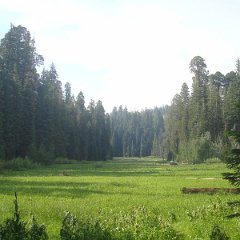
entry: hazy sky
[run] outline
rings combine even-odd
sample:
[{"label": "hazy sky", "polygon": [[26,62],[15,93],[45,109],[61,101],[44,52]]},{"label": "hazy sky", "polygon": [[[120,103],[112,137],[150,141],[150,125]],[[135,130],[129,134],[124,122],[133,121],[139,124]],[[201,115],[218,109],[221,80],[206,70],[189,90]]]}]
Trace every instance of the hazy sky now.
[{"label": "hazy sky", "polygon": [[102,100],[104,106],[107,111],[111,111],[114,106],[126,105],[130,111],[170,104],[174,95],[180,91],[183,82],[187,82],[190,88],[192,80],[189,71],[189,62],[194,56],[201,55],[205,60],[211,74],[219,70],[224,74],[235,69],[235,61],[240,55],[240,0],[234,0],[114,0],[43,0],[39,1],[29,0],[0,0],[0,39],[10,28],[10,23],[27,27],[36,41],[37,52],[44,56],[46,68],[53,62],[56,66],[60,79],[64,84],[69,81],[75,96],[82,90],[88,105],[89,99]]}]

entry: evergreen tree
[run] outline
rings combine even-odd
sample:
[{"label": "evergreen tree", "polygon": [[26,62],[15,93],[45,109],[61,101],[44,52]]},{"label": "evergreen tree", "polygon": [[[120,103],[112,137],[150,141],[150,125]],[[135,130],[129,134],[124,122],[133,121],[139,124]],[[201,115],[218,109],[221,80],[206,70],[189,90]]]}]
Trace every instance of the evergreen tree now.
[{"label": "evergreen tree", "polygon": [[238,70],[236,70],[236,73],[232,72],[226,75],[226,77],[228,80],[228,85],[229,85],[227,89],[224,101],[224,121],[225,129],[228,130],[232,128],[232,126],[240,120],[240,114],[237,108],[239,100],[240,92],[240,79],[238,76]]},{"label": "evergreen tree", "polygon": [[227,164],[227,166],[228,168],[233,170],[233,172],[224,173],[224,178],[231,182],[233,185],[238,186],[240,185],[240,142],[240,128],[239,123],[236,127],[235,125],[235,129],[231,131],[229,131],[229,136],[232,137],[233,137],[235,147],[230,146],[230,148],[225,154],[224,158]]},{"label": "evergreen tree", "polygon": [[42,56],[37,54],[35,49],[34,42],[28,30],[21,26],[16,27],[12,25],[10,30],[1,41],[0,50],[1,62],[1,71],[2,93],[3,98],[2,100],[3,108],[2,110],[4,118],[3,125],[3,132],[5,155],[6,158],[10,159],[17,156],[25,156],[31,143],[35,141],[35,119],[36,115],[35,111],[36,103],[36,86],[38,79],[36,67],[42,64],[43,60]]},{"label": "evergreen tree", "polygon": [[122,144],[122,134],[123,130],[121,126],[120,117],[119,117],[121,112],[121,108],[119,106],[119,110],[115,107],[114,107],[112,112],[110,116],[111,126],[111,142],[112,146],[113,156],[118,157],[122,156],[123,147]]},{"label": "evergreen tree", "polygon": [[107,131],[106,126],[105,111],[101,101],[98,101],[96,105],[95,112],[96,110],[96,130],[95,134],[96,142],[96,150],[97,154],[96,156],[96,160],[106,160],[107,156],[106,157],[106,152],[108,152],[108,146]]},{"label": "evergreen tree", "polygon": [[4,63],[3,63],[1,55],[0,56],[0,159],[4,159],[5,157],[5,150],[4,135],[3,137],[4,131],[3,127],[4,125],[4,79]]},{"label": "evergreen tree", "polygon": [[222,108],[221,89],[222,85],[223,86],[224,82],[224,78],[222,74],[218,72],[214,75],[211,75],[210,78],[208,89],[208,107],[209,111],[208,118],[208,125],[211,138],[211,139],[214,143],[220,137],[222,137],[223,131],[223,113]]},{"label": "evergreen tree", "polygon": [[97,144],[96,131],[97,123],[96,118],[96,114],[95,109],[96,105],[94,100],[90,100],[87,110],[88,110],[89,116],[87,124],[88,137],[87,140],[87,160],[97,160]]},{"label": "evergreen tree", "polygon": [[87,111],[85,105],[85,100],[84,96],[82,92],[80,92],[77,97],[75,105],[76,111],[76,126],[78,131],[77,132],[77,141],[76,148],[77,156],[74,158],[81,160],[86,159],[87,153],[86,154],[87,149],[86,148],[87,144],[86,142],[87,138],[86,137],[88,133],[87,130],[87,120],[88,116],[87,115]]},{"label": "evergreen tree", "polygon": [[168,140],[169,153],[171,153],[172,158],[176,158],[178,156],[180,148],[180,136],[182,117],[182,100],[180,95],[176,94],[173,99],[170,107],[168,109],[167,107],[166,116],[166,136]]},{"label": "evergreen tree", "polygon": [[192,137],[199,137],[203,134],[208,130],[208,116],[207,95],[208,73],[206,63],[205,65],[205,60],[201,57],[200,56],[196,56],[191,60],[190,65],[190,71],[194,74],[192,88],[192,93],[190,101],[190,109],[189,109],[191,117],[190,122],[190,128],[192,129],[191,134],[192,132]]},{"label": "evergreen tree", "polygon": [[236,74],[237,78],[240,78],[240,61],[239,57],[236,61]]},{"label": "evergreen tree", "polygon": [[64,115],[64,130],[66,141],[65,139],[66,150],[66,154],[68,158],[73,159],[80,160],[79,158],[79,154],[76,153],[78,148],[78,146],[76,146],[78,130],[77,129],[77,109],[78,107],[76,103],[75,105],[75,100],[73,95],[72,94],[71,89],[71,85],[67,82],[64,87],[65,87],[64,92],[64,110],[65,108]]}]

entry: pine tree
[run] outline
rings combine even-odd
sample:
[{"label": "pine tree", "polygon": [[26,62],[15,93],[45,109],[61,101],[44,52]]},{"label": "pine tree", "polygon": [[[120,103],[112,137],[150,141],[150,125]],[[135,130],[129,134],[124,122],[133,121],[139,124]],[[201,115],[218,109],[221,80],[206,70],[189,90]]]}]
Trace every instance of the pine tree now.
[{"label": "pine tree", "polygon": [[64,105],[62,88],[61,83],[58,79],[58,75],[54,64],[52,64],[49,70],[43,70],[41,78],[41,84],[39,84],[39,88],[38,111],[38,143],[37,145],[39,149],[43,144],[43,148],[48,152],[56,156],[66,156],[66,139],[64,131]]},{"label": "pine tree", "polygon": [[97,125],[96,118],[96,113],[95,111],[96,105],[94,100],[90,100],[87,110],[89,115],[87,123],[87,130],[88,134],[87,141],[87,160],[97,160],[98,153],[97,152],[97,140],[95,136],[96,136],[96,123]]},{"label": "pine tree", "polygon": [[[240,186],[240,128],[239,121],[236,125],[235,123],[234,129],[228,132],[229,137],[232,137],[232,144],[230,144],[230,149],[225,153],[224,158],[227,164],[227,166],[228,168],[233,170],[233,172],[225,173],[223,174],[225,179],[226,179],[231,183],[236,186]],[[239,112],[240,107],[238,103],[237,107]]]},{"label": "pine tree", "polygon": [[4,128],[3,130],[4,122],[4,79],[4,64],[2,60],[1,55],[0,56],[0,159],[4,159],[5,157],[5,144],[3,135],[4,133]]},{"label": "pine tree", "polygon": [[4,129],[3,133],[5,149],[5,157],[9,159],[18,156],[26,156],[30,144],[35,141],[35,119],[36,115],[35,111],[36,103],[36,86],[38,79],[36,67],[42,64],[43,60],[42,56],[37,54],[35,49],[34,42],[28,30],[21,26],[16,27],[12,25],[10,30],[1,41],[0,49],[0,53],[2,64],[1,74],[3,102],[3,109],[2,111],[4,116],[3,129]]},{"label": "pine tree", "polygon": [[238,104],[240,93],[240,80],[236,77],[236,73],[231,80],[231,82],[228,88],[224,101],[224,117],[225,129],[228,130],[232,128],[235,123],[239,121],[240,117],[240,114],[236,107]]},{"label": "pine tree", "polygon": [[208,89],[208,111],[209,109],[208,119],[209,123],[208,123],[211,139],[214,143],[220,137],[222,137],[223,131],[223,112],[222,107],[221,90],[224,83],[224,77],[221,73],[217,72],[215,75],[211,75],[210,78]]},{"label": "pine tree", "polygon": [[77,136],[78,132],[77,127],[77,108],[74,97],[72,94],[71,89],[71,85],[67,82],[64,87],[65,87],[64,92],[64,129],[66,152],[66,156],[71,159],[81,160],[79,158],[78,150],[79,146],[77,146]]},{"label": "pine tree", "polygon": [[191,60],[190,65],[190,71],[194,74],[193,81],[192,89],[192,93],[190,101],[190,107],[189,111],[191,116],[190,127],[193,131],[192,132],[192,137],[199,137],[207,131],[208,127],[208,117],[207,98],[207,94],[208,74],[207,67],[203,58],[199,56],[196,56]]},{"label": "pine tree", "polygon": [[77,97],[75,105],[76,117],[76,123],[77,133],[75,133],[77,136],[76,148],[77,154],[76,159],[81,160],[86,159],[87,154],[86,151],[87,151],[86,148],[87,145],[86,140],[87,139],[86,137],[88,133],[87,130],[87,111],[85,105],[85,101],[84,96],[82,92],[80,92]]},{"label": "pine tree", "polygon": [[107,131],[106,126],[105,111],[101,101],[98,101],[96,105],[95,112],[96,110],[96,136],[95,134],[96,142],[96,148],[97,156],[96,160],[106,160],[107,156],[106,157],[108,150],[108,146]]}]

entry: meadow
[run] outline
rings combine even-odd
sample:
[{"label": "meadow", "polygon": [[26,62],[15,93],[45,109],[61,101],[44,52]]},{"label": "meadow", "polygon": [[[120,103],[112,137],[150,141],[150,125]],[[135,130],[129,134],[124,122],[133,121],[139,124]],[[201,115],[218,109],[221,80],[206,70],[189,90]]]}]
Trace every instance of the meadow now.
[{"label": "meadow", "polygon": [[[14,208],[13,201],[15,192],[17,192],[21,216],[26,220],[33,213],[39,223],[44,223],[47,228],[49,239],[60,239],[59,234],[63,219],[67,211],[73,214],[79,219],[86,222],[97,222],[122,236],[120,233],[131,232],[133,239],[159,239],[156,235],[158,231],[164,232],[164,239],[208,239],[215,224],[221,227],[231,239],[240,239],[239,227],[240,223],[239,218],[229,219],[225,217],[237,210],[227,204],[227,202],[239,200],[239,195],[221,192],[216,194],[183,194],[180,190],[184,187],[232,187],[227,181],[222,179],[222,173],[228,171],[223,163],[192,165],[169,165],[163,164],[156,158],[117,158],[111,161],[101,162],[83,162],[71,164],[57,164],[30,170],[14,171],[0,171],[0,223],[12,216]],[[171,231],[177,234],[179,238],[175,235],[171,235]]]}]

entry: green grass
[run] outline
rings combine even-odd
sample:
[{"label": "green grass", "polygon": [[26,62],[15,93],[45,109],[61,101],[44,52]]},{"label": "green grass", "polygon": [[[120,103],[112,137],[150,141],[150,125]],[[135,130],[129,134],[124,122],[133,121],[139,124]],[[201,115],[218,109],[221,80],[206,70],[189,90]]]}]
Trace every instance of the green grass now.
[{"label": "green grass", "polygon": [[[138,209],[146,208],[149,212],[168,220],[173,228],[183,234],[184,239],[208,239],[214,224],[219,224],[232,239],[240,239],[239,227],[240,223],[238,219],[229,220],[224,217],[233,211],[227,205],[227,201],[239,200],[239,196],[225,193],[211,194],[181,194],[181,188],[186,187],[232,187],[229,183],[222,179],[221,173],[227,171],[224,164],[181,165],[175,166],[161,165],[157,158],[129,159],[118,158],[111,161],[103,162],[82,162],[78,164],[62,164],[25,171],[16,171],[0,172],[0,223],[12,215],[14,207],[13,203],[14,192],[18,192],[19,205],[21,214],[26,220],[32,212],[38,221],[46,225],[50,239],[59,239],[59,233],[65,212],[69,211],[81,219],[88,219],[108,223],[113,227],[125,218]],[[171,221],[171,216],[174,216],[174,221]]]}]

